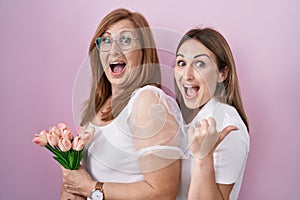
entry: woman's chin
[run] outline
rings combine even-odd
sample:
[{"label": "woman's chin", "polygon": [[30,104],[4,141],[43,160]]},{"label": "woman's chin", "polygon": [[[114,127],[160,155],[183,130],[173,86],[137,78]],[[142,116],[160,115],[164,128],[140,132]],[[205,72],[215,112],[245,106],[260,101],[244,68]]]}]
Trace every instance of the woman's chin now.
[{"label": "woman's chin", "polygon": [[200,106],[198,101],[195,99],[184,99],[185,106],[190,109],[195,109],[200,107],[198,106]]}]

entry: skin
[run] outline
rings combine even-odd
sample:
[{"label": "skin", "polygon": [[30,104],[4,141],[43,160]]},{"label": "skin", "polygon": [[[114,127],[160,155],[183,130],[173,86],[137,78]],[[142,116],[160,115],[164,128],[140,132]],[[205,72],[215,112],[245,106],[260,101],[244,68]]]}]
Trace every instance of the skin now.
[{"label": "skin", "polygon": [[[132,71],[142,63],[142,52],[139,40],[132,40],[133,50],[121,50],[116,41],[113,42],[111,50],[107,52],[100,52],[100,59],[104,68],[105,73],[108,79],[112,85],[112,91],[113,95],[118,92],[118,85],[119,85],[126,81]],[[133,33],[135,38],[137,36],[134,31],[134,27],[129,20],[125,19],[118,22],[109,27],[105,32],[102,37],[110,37],[114,39],[121,33],[125,31],[129,31]],[[114,74],[109,66],[109,64],[115,62],[123,62],[127,64],[121,74]]]},{"label": "skin", "polygon": [[[190,38],[189,40],[185,41],[179,49],[176,59],[175,74],[175,79],[178,87],[184,99],[186,106],[191,109],[195,109],[201,107],[211,99],[215,92],[217,84],[225,80],[228,72],[226,67],[224,71],[220,72],[217,67],[215,55],[199,41]],[[226,126],[219,134],[216,129],[216,121],[212,118],[200,121],[200,126],[188,131],[194,138],[190,147],[191,151],[195,156],[200,154],[201,147],[206,142],[205,138],[214,135],[219,135],[218,140],[211,150],[205,157],[201,158],[194,156],[194,160],[188,199],[201,199],[210,200],[229,199],[230,193],[234,185],[235,184],[220,184],[216,183],[214,167],[213,153],[217,147],[230,132],[238,129],[233,126]]]},{"label": "skin", "polygon": [[[194,109],[203,106],[208,100],[212,98],[214,94],[216,89],[217,83],[222,82],[227,76],[226,72],[219,72],[218,68],[217,68],[215,55],[207,48],[204,45],[197,41],[192,39],[190,39],[184,42],[178,51],[176,59],[175,74],[175,78],[179,89],[182,94],[185,103],[190,109]],[[195,94],[189,96],[185,90],[186,87],[193,87],[197,90]]]},{"label": "skin", "polygon": [[[179,160],[164,159],[151,155],[140,157],[140,164],[144,173],[144,181],[133,183],[104,183],[103,188],[105,199],[121,199],[125,200],[140,199],[163,199],[161,200],[175,199],[179,182],[180,166]],[[107,52],[100,52],[100,58],[102,63],[105,68],[105,72],[109,80],[112,84],[112,97],[121,89],[117,86],[125,81],[131,70],[140,65],[142,61],[142,51],[138,49],[131,51],[122,51],[114,41],[111,51]],[[82,167],[78,170],[69,170],[62,168],[63,176],[63,183],[61,199],[69,199],[69,195],[77,195],[76,197],[80,199],[79,196],[89,197],[96,184],[96,180],[92,180],[88,172]],[[149,113],[153,109],[153,105],[164,106],[159,104],[159,97],[151,91],[145,91],[138,96],[136,103],[133,109],[131,119],[133,124],[140,129],[141,128],[147,126],[152,123]],[[154,135],[150,135],[148,140],[135,138],[135,143],[138,150],[158,143],[163,138],[173,138],[177,133],[176,120],[168,113],[164,113],[166,121],[161,129],[157,130]],[[121,31],[134,29],[132,23],[127,20],[122,20],[109,27],[105,34],[111,35],[114,39]],[[116,76],[112,72],[108,63],[116,61],[126,62],[126,66],[123,71]],[[147,169],[148,163],[168,163],[161,168],[152,171]],[[111,122],[105,122],[96,116],[93,122],[96,125],[101,126]],[[133,131],[134,136],[138,136],[138,132]],[[109,99],[104,107],[110,105]],[[161,112],[157,112],[154,116],[158,116]]]}]

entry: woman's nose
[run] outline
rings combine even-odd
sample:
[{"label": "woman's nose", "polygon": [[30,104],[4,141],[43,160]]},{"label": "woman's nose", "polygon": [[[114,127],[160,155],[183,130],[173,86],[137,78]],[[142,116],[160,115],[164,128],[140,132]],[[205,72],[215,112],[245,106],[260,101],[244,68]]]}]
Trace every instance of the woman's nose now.
[{"label": "woman's nose", "polygon": [[120,55],[122,51],[121,50],[117,42],[115,40],[112,44],[110,51],[110,54],[113,55]]},{"label": "woman's nose", "polygon": [[184,70],[183,75],[183,79],[186,80],[192,80],[194,77],[194,72],[195,74],[193,66],[189,64],[187,64]]}]

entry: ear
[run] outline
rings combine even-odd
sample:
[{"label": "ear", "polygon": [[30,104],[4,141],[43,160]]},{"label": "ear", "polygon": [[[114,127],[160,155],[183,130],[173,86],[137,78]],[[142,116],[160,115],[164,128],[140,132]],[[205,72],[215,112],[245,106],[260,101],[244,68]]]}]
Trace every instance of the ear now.
[{"label": "ear", "polygon": [[219,72],[218,83],[220,83],[224,81],[224,79],[225,81],[228,76],[228,66],[225,66],[223,70]]}]

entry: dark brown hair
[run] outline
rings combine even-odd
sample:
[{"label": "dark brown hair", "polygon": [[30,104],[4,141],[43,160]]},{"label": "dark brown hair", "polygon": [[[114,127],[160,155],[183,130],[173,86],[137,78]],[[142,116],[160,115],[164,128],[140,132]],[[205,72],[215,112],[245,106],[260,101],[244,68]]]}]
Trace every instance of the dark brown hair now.
[{"label": "dark brown hair", "polygon": [[[228,70],[228,75],[222,84],[218,84],[214,96],[220,100],[221,102],[226,103],[236,108],[247,128],[249,132],[248,120],[244,109],[241,97],[238,79],[236,71],[236,67],[231,49],[224,37],[217,31],[211,28],[195,28],[188,31],[179,43],[177,47],[176,54],[177,54],[179,49],[184,42],[190,39],[193,39],[198,41],[208,48],[212,52],[216,55],[218,69],[220,72],[226,68],[227,66]],[[190,115],[189,111],[192,112],[194,111],[186,107],[184,103],[183,98],[179,90],[175,80],[175,92],[177,97],[177,101],[183,111],[183,117],[186,119],[188,115]]]}]

